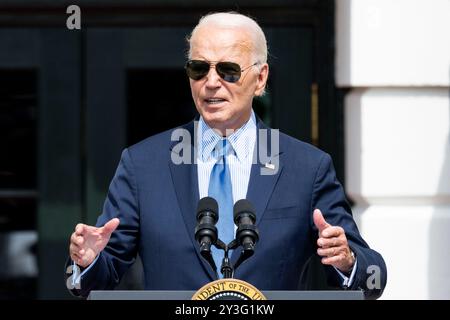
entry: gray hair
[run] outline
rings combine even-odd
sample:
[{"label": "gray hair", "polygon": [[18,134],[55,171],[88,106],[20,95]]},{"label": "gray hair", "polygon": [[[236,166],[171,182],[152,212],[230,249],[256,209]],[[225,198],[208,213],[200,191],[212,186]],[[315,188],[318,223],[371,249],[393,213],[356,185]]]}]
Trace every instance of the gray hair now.
[{"label": "gray hair", "polygon": [[242,27],[247,29],[252,37],[253,51],[254,57],[259,64],[263,64],[267,62],[267,42],[263,31],[254,19],[236,12],[220,12],[218,13],[212,13],[202,17],[187,39],[189,45],[188,58],[191,58],[191,48],[190,41],[199,27],[209,24],[212,24],[218,26],[232,28],[237,28]]}]

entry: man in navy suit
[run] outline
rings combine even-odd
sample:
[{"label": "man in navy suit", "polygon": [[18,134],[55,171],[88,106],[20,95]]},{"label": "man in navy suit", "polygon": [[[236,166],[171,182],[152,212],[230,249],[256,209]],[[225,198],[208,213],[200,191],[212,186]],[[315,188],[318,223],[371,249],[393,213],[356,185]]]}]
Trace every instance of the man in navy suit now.
[{"label": "man in navy suit", "polygon": [[[380,297],[386,282],[386,266],[380,254],[370,248],[362,238],[353,219],[341,185],[337,180],[330,156],[316,148],[286,135],[269,130],[255,115],[252,109],[252,98],[263,94],[269,71],[266,40],[263,32],[254,20],[236,13],[218,13],[203,17],[189,38],[189,59],[186,66],[194,102],[199,113],[198,120],[151,137],[124,150],[116,172],[109,189],[102,213],[95,227],[82,224],[77,225],[70,241],[70,262],[77,271],[71,278],[74,293],[86,297],[91,290],[113,289],[139,253],[143,264],[146,290],[196,290],[217,278],[217,272],[202,258],[194,233],[196,223],[196,207],[199,200],[207,195],[213,168],[218,159],[217,146],[225,140],[230,146],[224,158],[229,167],[233,204],[240,199],[247,199],[255,206],[256,222],[260,236],[254,255],[237,269],[234,276],[252,284],[261,290],[297,290],[304,267],[312,255],[319,255],[326,271],[329,284],[337,287],[363,290],[367,299]],[[235,262],[239,255],[239,250],[234,250],[230,261]],[[232,212],[220,212],[220,219],[224,219]],[[263,139],[259,132],[268,133],[269,139]]]}]

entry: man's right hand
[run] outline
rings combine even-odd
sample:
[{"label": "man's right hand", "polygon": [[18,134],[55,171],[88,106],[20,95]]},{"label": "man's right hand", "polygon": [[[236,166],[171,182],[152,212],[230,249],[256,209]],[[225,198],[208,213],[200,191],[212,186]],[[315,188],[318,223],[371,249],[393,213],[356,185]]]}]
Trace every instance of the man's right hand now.
[{"label": "man's right hand", "polygon": [[90,265],[101,251],[105,248],[111,236],[112,232],[116,229],[120,222],[119,218],[113,218],[102,227],[99,228],[83,224],[78,224],[71,236],[69,250],[71,259],[78,265],[84,268]]}]

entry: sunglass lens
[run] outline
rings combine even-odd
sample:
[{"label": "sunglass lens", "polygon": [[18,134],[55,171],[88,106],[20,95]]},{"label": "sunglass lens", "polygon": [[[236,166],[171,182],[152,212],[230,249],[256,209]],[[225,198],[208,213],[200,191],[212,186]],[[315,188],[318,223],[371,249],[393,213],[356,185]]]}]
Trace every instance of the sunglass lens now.
[{"label": "sunglass lens", "polygon": [[[233,83],[237,82],[240,78],[241,74],[241,69],[239,65],[235,63],[231,62],[218,62],[215,67],[217,72],[221,78],[228,82]],[[185,68],[188,76],[194,80],[200,80],[208,74],[210,68],[210,64],[208,62],[200,60],[191,60],[186,63]]]},{"label": "sunglass lens", "polygon": [[241,69],[239,65],[235,63],[229,62],[218,62],[216,66],[216,70],[217,72],[225,81],[233,83],[238,81],[241,75]]},{"label": "sunglass lens", "polygon": [[194,80],[199,80],[208,74],[210,66],[206,61],[195,60],[191,60],[187,62],[186,67],[187,76]]}]

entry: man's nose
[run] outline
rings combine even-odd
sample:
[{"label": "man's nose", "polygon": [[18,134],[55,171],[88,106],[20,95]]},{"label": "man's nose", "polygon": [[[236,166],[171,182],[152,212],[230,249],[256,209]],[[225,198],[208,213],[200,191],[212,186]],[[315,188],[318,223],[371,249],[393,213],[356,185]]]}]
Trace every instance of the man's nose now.
[{"label": "man's nose", "polygon": [[216,88],[221,86],[220,76],[217,73],[215,66],[211,66],[207,75],[206,76],[206,86],[209,88]]}]

